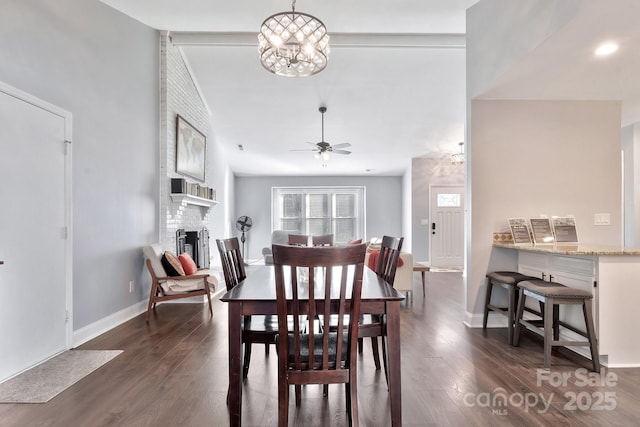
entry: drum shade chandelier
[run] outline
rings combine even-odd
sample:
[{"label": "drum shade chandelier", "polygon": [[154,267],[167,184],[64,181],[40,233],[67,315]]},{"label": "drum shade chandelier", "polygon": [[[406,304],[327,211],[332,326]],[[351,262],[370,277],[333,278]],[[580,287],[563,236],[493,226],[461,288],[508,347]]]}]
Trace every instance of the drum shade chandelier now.
[{"label": "drum shade chandelier", "polygon": [[459,142],[458,144],[460,148],[460,151],[451,155],[451,163],[455,165],[459,165],[464,163],[464,152],[463,150],[464,142]]},{"label": "drum shade chandelier", "polygon": [[307,77],[318,73],[326,67],[329,53],[329,37],[325,25],[318,19],[308,14],[295,11],[295,0],[292,1],[292,12],[283,12],[272,15],[263,22],[258,36],[260,61],[264,68],[277,75],[288,77]]}]

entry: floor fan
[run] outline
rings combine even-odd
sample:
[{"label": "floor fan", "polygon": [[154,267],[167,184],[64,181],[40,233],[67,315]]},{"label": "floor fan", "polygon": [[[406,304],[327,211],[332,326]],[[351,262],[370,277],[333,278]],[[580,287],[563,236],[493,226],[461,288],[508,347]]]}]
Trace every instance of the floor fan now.
[{"label": "floor fan", "polygon": [[246,238],[245,233],[251,229],[252,225],[252,219],[247,216],[240,216],[236,222],[236,228],[241,231],[242,253],[243,257],[245,260],[245,264],[247,264],[246,259],[245,246]]}]

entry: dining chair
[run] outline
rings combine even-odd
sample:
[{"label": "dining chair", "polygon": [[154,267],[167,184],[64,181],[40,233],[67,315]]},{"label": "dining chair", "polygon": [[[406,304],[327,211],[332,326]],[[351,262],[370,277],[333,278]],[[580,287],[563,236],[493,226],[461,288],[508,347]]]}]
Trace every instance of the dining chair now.
[{"label": "dining chair", "polygon": [[[382,342],[382,355],[385,373],[385,377],[388,385],[388,372],[387,361],[385,320],[384,315],[376,314],[367,314],[360,317],[359,344],[359,351],[362,352],[362,338],[367,337],[371,337],[372,350],[376,369],[380,369],[379,354],[378,337],[380,337]],[[383,236],[375,270],[377,276],[384,280],[391,286],[393,286],[395,275],[404,237]]]},{"label": "dining chair", "polygon": [[333,234],[327,234],[329,235],[311,236],[311,245],[314,246],[333,246],[334,244],[334,238]]},{"label": "dining chair", "polygon": [[307,235],[289,234],[288,237],[288,243],[289,245],[300,246],[308,246],[309,242],[309,236]]},{"label": "dining chair", "polygon": [[[296,406],[300,405],[300,386],[306,384],[345,384],[346,406],[350,425],[358,426],[357,372],[357,352],[358,322],[348,322],[347,317],[358,318],[360,313],[362,282],[366,244],[339,247],[300,247],[280,245],[273,245],[278,323],[278,426],[288,426],[290,385],[294,385]],[[299,316],[306,313],[311,319],[321,312],[326,323],[318,328],[310,328],[305,332]],[[338,323],[335,329],[329,327],[329,320],[332,314],[338,317]],[[302,276],[307,277],[304,281],[298,279]],[[295,319],[292,326],[289,318]]]},{"label": "dining chair", "polygon": [[[252,315],[250,316],[244,316],[242,328],[242,341],[244,345],[243,374],[243,378],[247,377],[249,369],[251,354],[251,348],[253,343],[258,343],[265,344],[265,353],[269,355],[269,345],[274,344],[275,346],[277,331],[277,320],[276,316],[266,315]],[[220,255],[226,285],[228,292],[246,279],[246,272],[238,238],[218,239],[216,241]]]}]

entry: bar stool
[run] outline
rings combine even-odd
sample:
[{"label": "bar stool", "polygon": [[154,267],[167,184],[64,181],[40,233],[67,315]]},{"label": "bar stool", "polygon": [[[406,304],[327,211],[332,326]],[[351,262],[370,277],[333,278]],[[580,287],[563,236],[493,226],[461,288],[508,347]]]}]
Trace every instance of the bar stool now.
[{"label": "bar stool", "polygon": [[[515,320],[515,316],[517,305],[517,291],[516,287],[518,283],[524,280],[532,280],[537,278],[528,276],[516,272],[506,271],[499,271],[497,272],[491,272],[486,275],[487,279],[487,286],[485,299],[483,323],[483,329],[486,329],[487,325],[489,311],[494,311],[508,318],[508,343],[512,346],[513,336],[513,331]],[[495,284],[508,290],[508,307],[500,307],[491,304],[492,289]]]},{"label": "bar stool", "polygon": [[[519,346],[520,325],[529,326],[531,330],[544,337],[544,367],[549,369],[552,346],[589,346],[594,372],[600,372],[600,365],[591,304],[593,296],[589,291],[568,287],[556,282],[546,282],[539,279],[522,281],[518,285],[520,295],[514,334],[513,346]],[[577,329],[560,321],[557,316],[559,304],[582,305],[586,328],[586,332]],[[542,317],[543,321],[543,331],[531,321],[522,319],[527,297],[531,297],[543,303]],[[559,339],[559,325],[564,326],[585,337],[589,341],[567,341]]]}]

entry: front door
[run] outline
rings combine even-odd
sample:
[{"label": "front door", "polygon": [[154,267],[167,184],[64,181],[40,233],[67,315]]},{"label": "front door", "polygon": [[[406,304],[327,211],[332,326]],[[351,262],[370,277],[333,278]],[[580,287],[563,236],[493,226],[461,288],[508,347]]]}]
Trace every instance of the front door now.
[{"label": "front door", "polygon": [[432,186],[430,193],[430,249],[431,267],[462,267],[464,262],[464,188],[460,186]]},{"label": "front door", "polygon": [[68,257],[69,248],[65,239],[68,233],[67,190],[65,143],[67,133],[65,121],[71,118],[53,113],[47,104],[0,83],[0,172],[2,179],[0,186],[1,205],[0,214],[0,290],[0,382],[68,348],[70,340],[70,327],[67,322],[69,299]]}]

